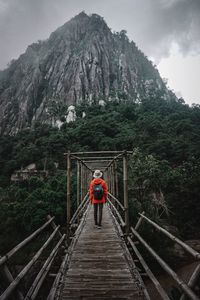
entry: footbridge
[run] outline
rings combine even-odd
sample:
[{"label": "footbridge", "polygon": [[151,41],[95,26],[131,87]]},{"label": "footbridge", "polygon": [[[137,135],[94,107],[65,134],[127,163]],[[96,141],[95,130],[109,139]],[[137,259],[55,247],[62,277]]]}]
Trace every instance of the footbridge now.
[{"label": "footbridge", "polygon": [[[46,222],[28,237],[0,258],[0,277],[2,281],[0,293],[0,300],[9,299],[45,299],[50,300],[57,299],[61,300],[74,299],[103,299],[136,299],[175,299],[160,284],[141,254],[140,247],[144,248],[173,280],[175,285],[180,292],[180,300],[191,299],[195,300],[199,299],[197,287],[200,273],[200,266],[198,262],[188,281],[183,281],[176,273],[141,236],[140,230],[144,223],[157,231],[181,246],[196,261],[200,261],[200,253],[196,251],[179,239],[147,217],[148,213],[141,212],[135,225],[129,223],[128,176],[128,160],[132,152],[126,151],[105,151],[103,152],[88,152],[64,153],[67,164],[67,173],[66,226],[62,227],[56,225],[54,217],[48,216]],[[109,193],[107,201],[103,209],[102,229],[94,227],[93,208],[89,200],[88,187],[95,169],[100,169],[108,185]],[[38,240],[43,233],[46,238],[26,265],[19,268],[13,267],[15,257],[25,246]],[[152,281],[155,287],[155,296],[151,295],[146,287],[144,277]],[[72,185],[76,185],[76,196],[72,192]]]}]

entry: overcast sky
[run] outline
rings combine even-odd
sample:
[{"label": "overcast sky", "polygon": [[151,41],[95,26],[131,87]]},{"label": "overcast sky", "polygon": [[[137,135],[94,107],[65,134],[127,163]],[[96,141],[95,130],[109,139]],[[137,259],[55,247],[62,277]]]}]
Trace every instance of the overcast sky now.
[{"label": "overcast sky", "polygon": [[117,31],[125,29],[130,39],[134,41],[138,46],[157,66],[162,77],[167,78],[169,87],[174,90],[179,97],[183,97],[186,103],[200,103],[200,0],[95,0],[0,0],[0,69],[5,68],[7,64],[12,58],[16,58],[25,51],[28,45],[40,39],[47,39],[49,34],[77,14],[84,10],[87,14],[96,13],[103,16],[108,25],[112,30]]}]

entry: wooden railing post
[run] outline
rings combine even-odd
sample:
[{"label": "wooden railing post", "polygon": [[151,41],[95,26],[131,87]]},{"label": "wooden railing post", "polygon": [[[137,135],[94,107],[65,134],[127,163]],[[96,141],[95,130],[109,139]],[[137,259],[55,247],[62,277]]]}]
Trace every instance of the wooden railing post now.
[{"label": "wooden railing post", "polygon": [[[143,220],[142,216],[141,215],[135,227],[135,231],[136,229],[137,231],[140,226]],[[143,211],[142,214],[143,215],[146,213]]]},{"label": "wooden railing post", "polygon": [[[89,175],[89,184],[90,182],[93,178],[93,171],[91,171],[91,173]],[[90,176],[91,176],[91,177],[90,178]]]},{"label": "wooden railing post", "polygon": [[87,170],[87,191],[89,189],[89,185],[91,180],[91,174],[90,176],[91,172],[90,170]]},{"label": "wooden railing post", "polygon": [[[52,220],[50,224],[50,226],[51,226],[54,231],[57,227],[54,221],[53,221],[51,216],[49,215],[47,215],[47,220]],[[58,230],[58,234],[61,239],[63,235],[62,234],[60,231],[61,230]],[[66,239],[64,242],[66,248],[68,248],[68,245]]]},{"label": "wooden railing post", "polygon": [[83,181],[84,187],[83,185],[84,189],[84,197],[86,193],[86,169],[84,166],[84,176],[83,180],[85,181]]},{"label": "wooden railing post", "polygon": [[[118,200],[119,198],[119,193],[118,180],[117,165],[116,159],[114,162],[114,167],[115,181],[115,196]],[[119,205],[117,203],[117,209],[119,209]]]},{"label": "wooden railing post", "polygon": [[85,176],[85,167],[86,166],[82,165],[82,172],[81,176],[82,184],[82,201],[83,201],[85,190],[85,186],[84,182]]},{"label": "wooden railing post", "polygon": [[31,268],[41,255],[42,253],[48,246],[55,236],[59,228],[59,226],[58,226],[43,245],[37,252],[31,260],[20,272],[14,280],[7,288],[0,297],[1,300],[7,300],[13,291],[16,289],[20,282]]},{"label": "wooden railing post", "polygon": [[109,167],[106,172],[107,180],[108,189],[110,192],[110,188],[109,175]]},{"label": "wooden railing post", "polygon": [[193,300],[199,300],[199,299],[187,284],[180,278],[179,277],[164,260],[153,250],[150,246],[141,236],[133,227],[131,227],[131,231],[133,234],[133,235],[137,237],[137,238],[141,243],[156,260],[165,271],[176,281],[179,286],[188,297]]},{"label": "wooden railing post", "polygon": [[115,197],[115,181],[114,170],[114,166],[112,163],[111,168],[111,175],[112,189],[112,193]]},{"label": "wooden railing post", "polygon": [[[188,285],[191,289],[195,289],[193,288],[195,287],[200,276],[200,265],[199,263],[193,272],[189,280]],[[185,300],[186,298],[185,294],[183,294],[180,299],[181,300]]]},{"label": "wooden railing post", "polygon": [[[7,282],[7,283],[11,284],[14,280],[14,279],[7,265],[8,264],[4,264],[2,267],[2,268],[1,272],[3,277],[4,277]],[[24,296],[23,295],[19,289],[16,290],[16,291],[18,299],[21,300],[25,299],[24,298]]]},{"label": "wooden railing post", "polygon": [[80,163],[81,162],[77,161],[77,209],[79,207],[80,203]]},{"label": "wooden railing post", "polygon": [[84,196],[83,195],[83,165],[81,161],[80,170],[81,181],[80,194],[80,201],[82,202]]},{"label": "wooden railing post", "polygon": [[123,175],[124,191],[124,200],[125,216],[126,231],[127,235],[129,231],[129,212],[128,195],[128,178],[127,161],[127,154],[125,151],[123,158]]},{"label": "wooden railing post", "polygon": [[111,165],[109,168],[109,188],[112,195],[112,178],[111,169]]},{"label": "wooden railing post", "polygon": [[71,207],[71,198],[70,200],[71,196],[71,162],[70,151],[68,151],[67,158],[67,230],[69,234],[69,230],[71,215],[71,211],[70,213]]}]

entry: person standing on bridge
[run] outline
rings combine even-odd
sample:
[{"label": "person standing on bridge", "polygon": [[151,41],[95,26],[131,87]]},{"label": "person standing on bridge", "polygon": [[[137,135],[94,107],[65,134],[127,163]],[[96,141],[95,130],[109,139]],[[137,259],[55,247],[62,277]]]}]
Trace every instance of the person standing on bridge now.
[{"label": "person standing on bridge", "polygon": [[94,218],[95,226],[100,229],[101,229],[102,218],[103,210],[103,204],[106,203],[108,192],[107,184],[106,183],[103,179],[102,177],[103,175],[101,171],[96,169],[93,175],[93,179],[90,183],[89,196],[91,202],[94,206]]}]

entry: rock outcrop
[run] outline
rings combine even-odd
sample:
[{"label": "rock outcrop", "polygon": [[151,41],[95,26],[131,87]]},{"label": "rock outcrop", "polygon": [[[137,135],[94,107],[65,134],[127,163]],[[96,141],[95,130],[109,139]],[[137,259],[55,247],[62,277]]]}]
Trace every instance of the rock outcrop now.
[{"label": "rock outcrop", "polygon": [[119,33],[112,33],[103,19],[103,18],[95,14],[88,16],[83,12],[78,15],[52,33],[48,39],[44,41],[40,41],[29,46],[24,54],[10,64],[9,68],[1,72],[0,81],[0,134],[7,133],[14,134],[22,128],[28,127],[32,126],[35,121],[52,123],[60,119],[65,120],[67,116],[68,107],[72,105],[75,106],[85,101],[89,103],[95,102],[101,100],[109,101],[111,99],[123,100],[130,99],[134,101],[140,101],[141,97],[145,97],[149,92],[150,87],[157,89],[166,89],[167,96],[167,90],[158,72],[152,64],[136,46],[134,42],[130,42],[124,30]]}]

